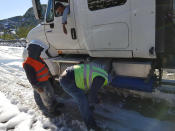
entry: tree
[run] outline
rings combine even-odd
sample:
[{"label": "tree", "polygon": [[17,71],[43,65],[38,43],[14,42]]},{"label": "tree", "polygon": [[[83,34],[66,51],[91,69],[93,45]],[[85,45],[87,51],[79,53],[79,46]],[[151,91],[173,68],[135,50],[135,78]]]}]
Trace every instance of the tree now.
[{"label": "tree", "polygon": [[23,27],[19,27],[16,32],[17,37],[20,38],[26,38],[28,33],[33,27],[34,26],[27,26],[29,27],[25,26],[21,26]]}]

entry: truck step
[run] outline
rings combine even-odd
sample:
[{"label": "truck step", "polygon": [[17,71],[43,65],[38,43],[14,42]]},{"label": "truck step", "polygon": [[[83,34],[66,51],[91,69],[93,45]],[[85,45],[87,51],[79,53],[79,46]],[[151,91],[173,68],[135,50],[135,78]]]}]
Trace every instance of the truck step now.
[{"label": "truck step", "polygon": [[52,58],[48,59],[50,60],[57,63],[71,63],[78,64],[84,61],[84,59],[82,58],[77,58],[63,57],[54,57],[56,58]]}]

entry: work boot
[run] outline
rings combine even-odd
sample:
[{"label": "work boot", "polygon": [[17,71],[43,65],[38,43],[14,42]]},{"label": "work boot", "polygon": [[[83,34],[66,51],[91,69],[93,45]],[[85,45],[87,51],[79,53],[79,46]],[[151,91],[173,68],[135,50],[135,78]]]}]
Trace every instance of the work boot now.
[{"label": "work boot", "polygon": [[50,106],[48,108],[48,112],[51,116],[52,117],[61,115],[61,111],[58,109],[64,106],[64,104],[62,103],[58,103],[55,99]]},{"label": "work boot", "polygon": [[61,115],[61,111],[60,111],[58,106],[55,106],[53,105],[48,108],[48,112],[51,116],[54,115],[52,116],[57,116]]},{"label": "work boot", "polygon": [[55,101],[54,99],[52,103],[53,107],[57,108],[61,108],[64,107],[64,103],[57,102],[56,98]]},{"label": "work boot", "polygon": [[52,117],[60,116],[61,115],[61,111],[59,110],[48,110],[49,115]]},{"label": "work boot", "polygon": [[94,105],[90,105],[89,110],[90,108],[91,112],[94,112],[95,108]]},{"label": "work boot", "polygon": [[87,126],[88,130],[89,131],[92,129],[96,131],[101,131],[101,128],[97,126],[97,125],[94,119],[92,119],[88,121],[88,123],[85,122],[86,126]]},{"label": "work boot", "polygon": [[98,131],[102,131],[102,128],[98,127],[100,126],[94,125],[92,126],[87,126],[88,130],[89,131],[93,130]]}]

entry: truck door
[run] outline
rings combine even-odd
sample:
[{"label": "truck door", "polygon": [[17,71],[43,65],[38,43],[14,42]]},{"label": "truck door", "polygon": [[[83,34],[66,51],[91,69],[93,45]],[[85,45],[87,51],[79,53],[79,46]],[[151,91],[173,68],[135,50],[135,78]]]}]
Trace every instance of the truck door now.
[{"label": "truck door", "polygon": [[129,46],[130,29],[129,31],[130,23],[130,0],[87,0],[89,12],[88,10],[88,21],[90,28],[91,35],[93,44],[94,44],[94,49],[101,50],[120,50],[127,49]]},{"label": "truck door", "polygon": [[70,14],[68,15],[67,22],[67,34],[68,35],[64,34],[62,24],[62,16],[57,16],[54,10],[54,6],[56,2],[60,2],[64,0],[49,0],[45,18],[45,23],[46,21],[45,28],[46,36],[48,41],[51,45],[57,49],[62,50],[73,50],[80,49],[76,32],[76,27],[74,13],[73,8],[73,0],[70,0],[70,3],[66,2],[61,2],[65,5],[71,4],[70,5]]}]

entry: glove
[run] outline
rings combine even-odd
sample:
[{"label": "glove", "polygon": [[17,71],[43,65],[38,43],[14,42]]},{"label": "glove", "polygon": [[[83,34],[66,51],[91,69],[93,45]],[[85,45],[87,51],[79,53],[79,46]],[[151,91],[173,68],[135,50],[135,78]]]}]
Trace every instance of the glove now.
[{"label": "glove", "polygon": [[39,93],[44,92],[43,86],[42,88],[39,84],[35,84],[37,85],[33,85],[33,88]]},{"label": "glove", "polygon": [[39,93],[44,92],[43,88],[37,88],[37,89]]},{"label": "glove", "polygon": [[95,96],[89,95],[88,98],[89,103],[92,104],[99,104],[100,102],[100,101],[97,96]]}]

